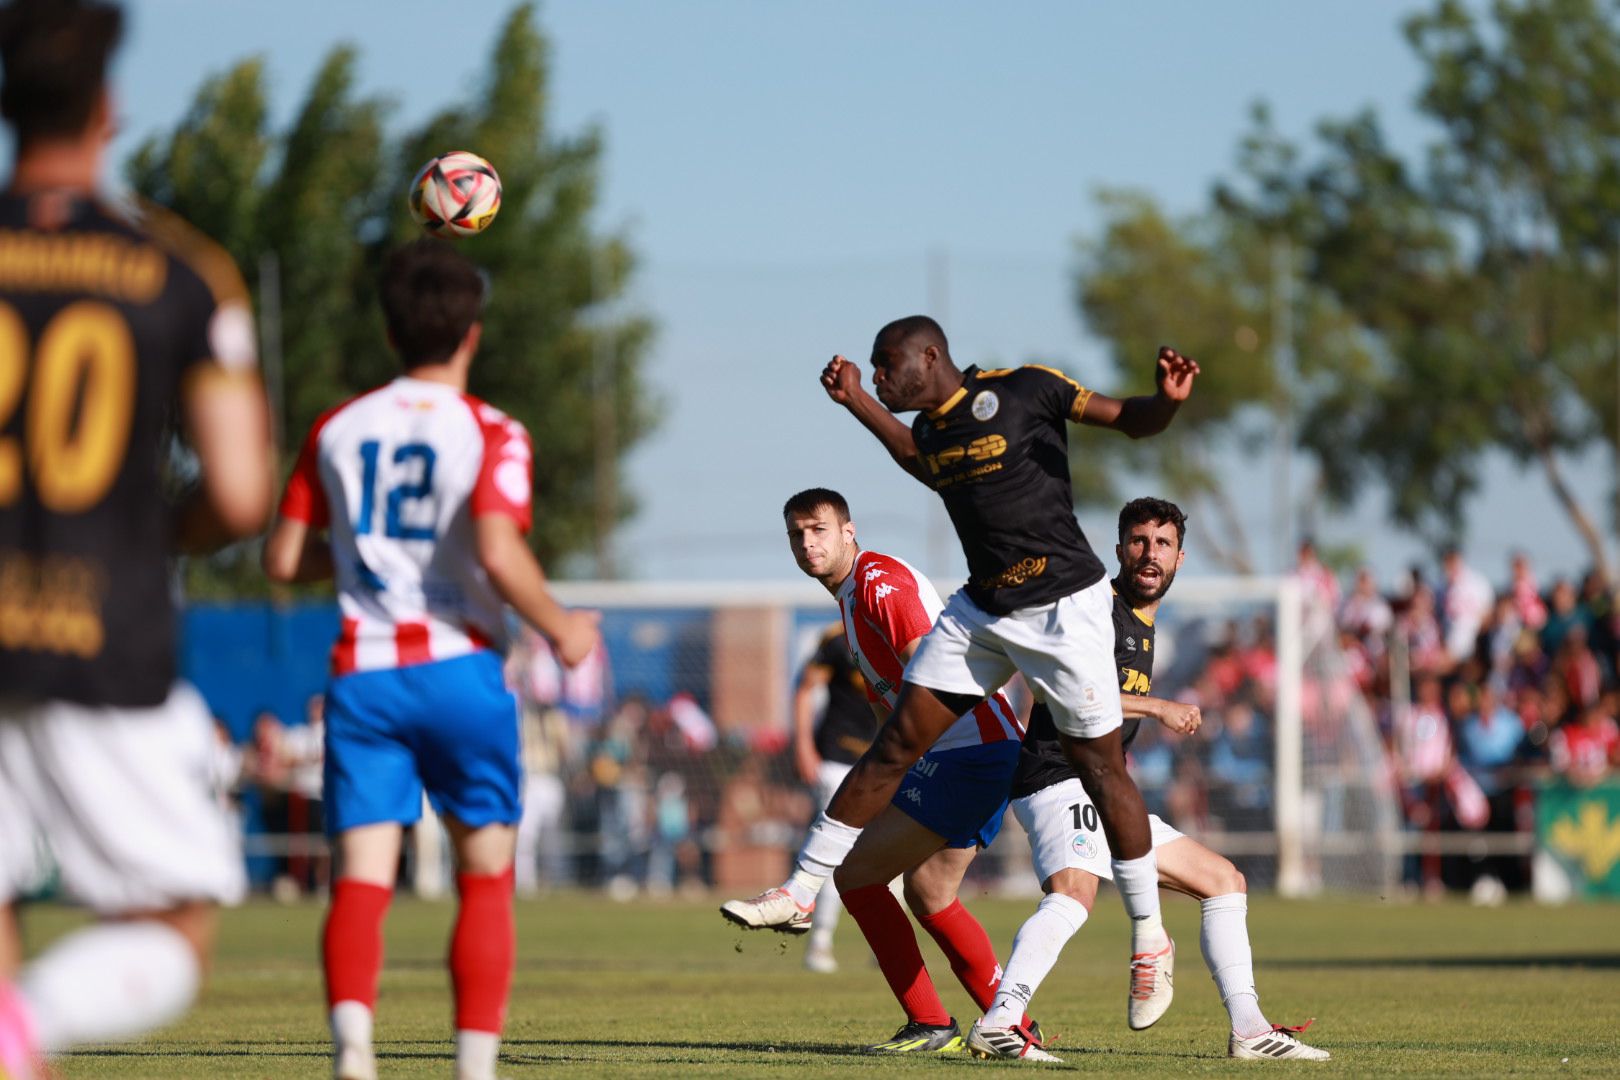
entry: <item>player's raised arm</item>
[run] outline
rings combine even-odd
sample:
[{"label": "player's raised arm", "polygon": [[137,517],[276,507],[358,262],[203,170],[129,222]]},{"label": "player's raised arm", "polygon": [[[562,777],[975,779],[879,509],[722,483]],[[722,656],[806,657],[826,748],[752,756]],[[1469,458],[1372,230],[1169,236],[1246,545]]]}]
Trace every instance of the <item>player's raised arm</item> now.
[{"label": "player's raised arm", "polygon": [[910,429],[862,387],[859,368],[839,354],[827,364],[821,376],[821,382],[830,399],[848,409],[884,446],[896,463],[918,480],[927,483]]},{"label": "player's raised arm", "polygon": [[270,581],[285,584],[319,581],[333,577],[333,563],[329,544],[324,535],[330,512],[317,465],[319,433],[326,417],[322,416],[306,438],[282,496],[277,516],[261,553],[261,565]]},{"label": "player's raised arm", "polygon": [[1086,402],[1079,421],[1088,425],[1112,428],[1136,439],[1160,433],[1168,426],[1182,403],[1189,399],[1195,378],[1201,371],[1197,362],[1167,346],[1160,349],[1156,362],[1156,394],[1120,399],[1093,393]]},{"label": "player's raised arm", "polygon": [[1199,706],[1170,700],[1132,694],[1123,694],[1121,700],[1123,715],[1127,718],[1150,718],[1158,720],[1167,729],[1180,734],[1194,734],[1201,725],[1201,710]]}]

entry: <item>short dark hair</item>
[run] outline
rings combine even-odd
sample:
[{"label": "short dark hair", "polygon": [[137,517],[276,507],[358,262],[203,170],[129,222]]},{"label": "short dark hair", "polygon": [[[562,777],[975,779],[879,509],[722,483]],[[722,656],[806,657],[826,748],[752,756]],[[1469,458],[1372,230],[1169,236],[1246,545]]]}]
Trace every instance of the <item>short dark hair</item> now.
[{"label": "short dark hair", "polygon": [[935,344],[943,354],[949,355],[949,348],[945,333],[937,321],[927,315],[913,315],[894,320],[882,327],[876,337],[876,341],[891,341],[897,344],[902,344],[916,337],[924,337],[929,344]]},{"label": "short dark hair", "polygon": [[441,362],[452,356],[480,315],[484,294],[484,281],[474,264],[445,240],[425,237],[398,248],[386,257],[380,280],[381,303],[391,341],[405,368]]},{"label": "short dark hair", "polygon": [[1121,510],[1118,521],[1118,539],[1122,544],[1129,529],[1138,524],[1172,524],[1176,527],[1179,548],[1184,545],[1186,526],[1186,515],[1176,504],[1167,500],[1150,497],[1141,497],[1128,502]]},{"label": "short dark hair", "polygon": [[4,72],[0,82],[0,115],[14,130],[20,145],[41,138],[77,136],[85,131],[105,84],[109,59],[121,40],[124,15],[118,7],[93,0],[14,0],[0,9],[0,61]]},{"label": "short dark hair", "polygon": [[831,507],[840,523],[847,523],[851,519],[848,504],[844,497],[836,491],[826,488],[817,487],[801,491],[789,498],[783,507],[783,518],[793,515],[809,515],[823,507]]}]

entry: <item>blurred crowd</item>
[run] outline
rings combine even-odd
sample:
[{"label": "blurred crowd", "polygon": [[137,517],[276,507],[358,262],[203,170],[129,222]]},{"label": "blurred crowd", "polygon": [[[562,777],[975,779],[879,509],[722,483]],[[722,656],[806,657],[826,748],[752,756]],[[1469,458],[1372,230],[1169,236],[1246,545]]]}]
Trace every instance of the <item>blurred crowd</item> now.
[{"label": "blurred crowd", "polygon": [[[1443,553],[1438,574],[1431,579],[1420,566],[1412,568],[1393,595],[1384,594],[1369,569],[1359,570],[1344,596],[1309,544],[1301,548],[1298,572],[1306,584],[1308,611],[1329,617],[1359,689],[1373,702],[1409,830],[1436,832],[1528,833],[1534,830],[1536,784],[1551,776],[1585,787],[1612,775],[1620,762],[1620,622],[1615,591],[1596,570],[1578,579],[1559,577],[1543,584],[1528,556],[1516,553],[1496,583],[1452,548]],[[1520,855],[1433,856],[1408,858],[1405,881],[1427,892],[1463,887],[1485,902],[1528,885],[1528,860]]]},{"label": "blurred crowd", "polygon": [[[1305,647],[1336,644],[1333,675],[1306,678],[1307,775],[1343,741],[1344,695],[1355,695],[1373,719],[1385,774],[1364,782],[1398,794],[1406,828],[1414,832],[1523,834],[1534,829],[1535,786],[1547,776],[1592,785],[1620,767],[1620,619],[1613,592],[1597,574],[1540,583],[1529,559],[1516,555],[1498,584],[1449,550],[1432,577],[1415,567],[1390,591],[1365,567],[1343,581],[1303,543],[1295,572],[1302,586]],[[524,895],[562,886],[600,887],[619,899],[756,881],[773,877],[814,809],[786,733],[762,727],[721,732],[692,694],[679,691],[661,702],[634,695],[615,700],[609,658],[601,649],[575,670],[561,669],[542,638],[522,636],[508,658],[508,679],[520,701],[527,782],[517,860],[517,887]],[[1266,843],[1247,853],[1232,837],[1272,832],[1278,661],[1273,611],[1268,607],[1213,624],[1200,617],[1179,625],[1154,677],[1155,691],[1200,704],[1204,720],[1198,737],[1182,738],[1145,723],[1131,750],[1131,765],[1151,809],[1187,832],[1223,843],[1257,888],[1271,885],[1276,863]],[[221,737],[220,771],[245,816],[259,883],[284,896],[324,889],[329,871],[321,841],[321,708],[317,695],[300,725],[261,715],[246,746]],[[1403,875],[1414,890],[1470,889],[1486,900],[1528,886],[1529,863],[1521,845],[1515,852],[1408,856]],[[404,881],[421,871],[411,862],[421,854],[403,860]],[[1346,755],[1340,771],[1361,768]]]}]

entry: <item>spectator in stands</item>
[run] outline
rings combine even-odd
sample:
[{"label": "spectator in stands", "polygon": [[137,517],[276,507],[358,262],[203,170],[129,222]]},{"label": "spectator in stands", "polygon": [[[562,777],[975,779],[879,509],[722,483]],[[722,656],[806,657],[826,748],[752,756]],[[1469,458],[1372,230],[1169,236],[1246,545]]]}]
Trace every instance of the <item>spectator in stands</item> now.
[{"label": "spectator in stands", "polygon": [[1363,644],[1369,655],[1374,656],[1382,652],[1384,638],[1393,626],[1394,616],[1391,607],[1380,591],[1370,566],[1362,566],[1357,572],[1352,590],[1338,610],[1338,623],[1341,629],[1349,631]]},{"label": "spectator in stands", "polygon": [[1527,555],[1522,552],[1515,552],[1511,558],[1509,595],[1519,620],[1524,627],[1532,631],[1539,631],[1546,623],[1548,616],[1548,608],[1541,594]]},{"label": "spectator in stands", "polygon": [[1221,808],[1216,811],[1228,828],[1264,827],[1265,812],[1270,808],[1270,786],[1272,751],[1269,738],[1250,701],[1244,697],[1231,701],[1222,712],[1221,727],[1210,747],[1208,765],[1210,777],[1226,786]]},{"label": "spectator in stands", "polygon": [[1610,770],[1620,765],[1620,727],[1614,714],[1615,694],[1609,694],[1603,703],[1594,704],[1579,711],[1574,719],[1561,725],[1553,732],[1550,744],[1552,768],[1575,785],[1588,786],[1602,780]]},{"label": "spectator in stands", "polygon": [[1569,627],[1552,661],[1551,676],[1561,683],[1572,708],[1580,710],[1597,704],[1603,685],[1603,669],[1588,643],[1588,632],[1584,625],[1578,623]]},{"label": "spectator in stands", "polygon": [[1520,607],[1511,593],[1503,593],[1497,597],[1490,616],[1480,634],[1478,658],[1486,673],[1486,678],[1499,690],[1507,690],[1516,660],[1520,643],[1527,633],[1525,625],[1520,614]]},{"label": "spectator in stands", "polygon": [[1414,588],[1397,622],[1397,632],[1404,637],[1408,650],[1410,671],[1414,674],[1442,674],[1449,671],[1450,665],[1445,646],[1445,638],[1436,612],[1434,594],[1427,585],[1419,583]]},{"label": "spectator in stands", "polygon": [[1494,603],[1494,591],[1486,578],[1466,563],[1459,548],[1452,546],[1446,549],[1442,557],[1444,583],[1440,606],[1442,612],[1446,654],[1453,666],[1463,663],[1475,653],[1477,639]]},{"label": "spectator in stands", "polygon": [[1313,539],[1308,537],[1300,541],[1294,573],[1301,583],[1304,603],[1304,629],[1307,646],[1321,639],[1321,635],[1328,632],[1332,625],[1339,606],[1340,590],[1336,576],[1320,560]]},{"label": "spectator in stands", "polygon": [[[1453,745],[1443,703],[1441,679],[1431,671],[1415,677],[1415,700],[1404,710],[1397,710],[1394,719],[1393,746],[1397,775],[1402,785],[1408,826],[1415,831],[1438,831],[1441,825],[1445,779],[1454,759]],[[1408,884],[1421,884],[1425,892],[1433,895],[1442,891],[1441,866],[1438,856],[1409,857],[1405,865]]]},{"label": "spectator in stands", "polygon": [[1578,594],[1573,584],[1565,578],[1559,578],[1553,585],[1548,616],[1540,632],[1540,643],[1543,652],[1550,656],[1556,655],[1563,643],[1564,637],[1577,625],[1585,627],[1589,617],[1587,612],[1580,607]]},{"label": "spectator in stands", "polygon": [[[1516,828],[1516,793],[1513,776],[1525,741],[1525,728],[1518,715],[1502,701],[1489,681],[1477,688],[1472,707],[1456,730],[1460,762],[1486,798],[1489,809],[1485,830],[1494,833],[1512,833]],[[1472,857],[1467,883],[1481,900],[1493,899],[1505,890],[1518,890],[1525,885],[1521,861],[1507,856],[1482,857]],[[1494,884],[1480,884],[1486,877],[1494,879]]]}]

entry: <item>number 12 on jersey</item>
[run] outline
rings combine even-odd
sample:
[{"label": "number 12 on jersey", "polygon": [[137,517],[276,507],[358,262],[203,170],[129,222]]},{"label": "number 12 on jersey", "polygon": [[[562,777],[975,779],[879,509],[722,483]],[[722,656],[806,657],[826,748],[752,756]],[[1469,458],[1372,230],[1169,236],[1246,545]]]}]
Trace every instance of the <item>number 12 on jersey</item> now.
[{"label": "number 12 on jersey", "polygon": [[[384,535],[390,539],[431,540],[436,536],[431,525],[407,525],[402,520],[402,507],[405,501],[431,498],[436,453],[432,447],[424,443],[407,443],[396,448],[392,456],[393,463],[408,470],[413,461],[420,461],[420,467],[414,479],[403,479],[387,491],[385,503]],[[367,440],[359,445],[362,468],[360,509],[355,525],[356,536],[372,534],[381,444],[378,440]]]}]

